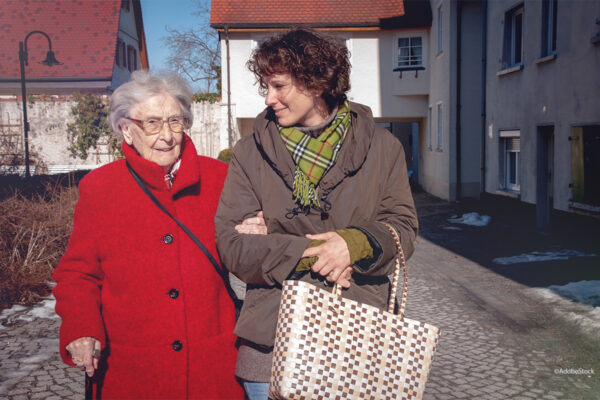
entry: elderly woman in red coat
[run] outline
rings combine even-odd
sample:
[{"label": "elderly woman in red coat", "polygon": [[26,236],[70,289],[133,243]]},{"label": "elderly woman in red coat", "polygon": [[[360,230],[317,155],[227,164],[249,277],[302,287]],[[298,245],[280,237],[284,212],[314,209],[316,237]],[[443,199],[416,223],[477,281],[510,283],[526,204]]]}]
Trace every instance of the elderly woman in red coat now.
[{"label": "elderly woman in red coat", "polygon": [[235,317],[234,305],[221,278],[204,254],[170,217],[161,211],[142,190],[128,170],[127,163],[167,210],[191,230],[212,254],[216,254],[213,220],[226,173],[226,164],[198,155],[193,143],[184,131],[192,124],[192,93],[188,85],[178,76],[153,76],[145,70],[132,74],[132,80],[119,87],[111,97],[109,121],[114,131],[123,136],[124,158],[92,171],[79,184],[80,197],[74,213],[74,228],[66,253],[54,273],[56,310],[61,317],[60,350],[63,360],[84,370],[97,381],[95,398],[109,399],[242,399],[244,393],[234,377],[236,353],[234,331]]}]

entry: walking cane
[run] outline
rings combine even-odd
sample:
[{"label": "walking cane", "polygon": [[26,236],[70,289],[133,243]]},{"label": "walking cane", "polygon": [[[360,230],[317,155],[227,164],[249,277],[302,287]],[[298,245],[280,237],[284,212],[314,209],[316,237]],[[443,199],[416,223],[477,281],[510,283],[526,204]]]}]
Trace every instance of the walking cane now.
[{"label": "walking cane", "polygon": [[84,371],[85,381],[85,400],[93,400],[93,383],[92,378],[90,378]]}]

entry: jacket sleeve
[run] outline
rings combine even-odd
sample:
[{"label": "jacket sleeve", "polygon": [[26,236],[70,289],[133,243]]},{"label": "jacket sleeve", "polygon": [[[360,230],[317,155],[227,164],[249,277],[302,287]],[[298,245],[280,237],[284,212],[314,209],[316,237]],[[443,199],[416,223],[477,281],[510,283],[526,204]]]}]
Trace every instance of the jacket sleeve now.
[{"label": "jacket sleeve", "polygon": [[240,142],[234,149],[224,186],[215,218],[216,242],[221,259],[229,270],[240,279],[248,284],[272,286],[283,282],[294,270],[304,251],[308,246],[310,240],[301,236],[279,233],[270,233],[263,235],[240,234],[235,231],[234,227],[246,218],[253,216],[262,209],[259,199],[255,192],[261,189],[251,181],[241,161],[241,157],[248,157],[248,149],[243,149]]},{"label": "jacket sleeve", "polygon": [[101,289],[104,276],[96,250],[96,245],[94,223],[99,217],[94,199],[86,184],[88,180],[84,179],[80,182],[79,188],[80,196],[74,212],[74,225],[67,249],[53,275],[53,279],[57,283],[53,291],[56,301],[56,311],[62,320],[60,331],[60,353],[64,362],[70,365],[74,365],[70,356],[66,350],[66,346],[72,341],[81,337],[93,337],[100,341],[104,349],[106,343],[104,326],[101,311]]},{"label": "jacket sleeve", "polygon": [[365,232],[378,257],[362,261],[359,265],[359,272],[368,275],[387,275],[393,272],[394,264],[389,262],[397,253],[395,241],[387,227],[380,222],[385,222],[392,226],[398,234],[406,260],[411,256],[414,250],[414,244],[418,231],[418,221],[408,178],[404,150],[399,141],[393,138],[393,143],[385,145],[386,151],[381,151],[380,156],[383,162],[382,189],[377,214],[374,220],[361,223],[354,226]]}]

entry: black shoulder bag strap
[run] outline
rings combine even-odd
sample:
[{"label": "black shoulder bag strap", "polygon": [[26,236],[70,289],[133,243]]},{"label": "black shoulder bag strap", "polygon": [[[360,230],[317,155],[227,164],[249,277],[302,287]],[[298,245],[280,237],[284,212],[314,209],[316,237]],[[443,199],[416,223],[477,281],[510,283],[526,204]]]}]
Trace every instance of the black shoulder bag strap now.
[{"label": "black shoulder bag strap", "polygon": [[151,200],[165,213],[175,221],[178,225],[190,238],[202,251],[209,260],[223,281],[227,291],[234,303],[236,311],[236,318],[242,305],[242,300],[238,299],[229,282],[226,270],[223,270],[210,252],[203,244],[185,225],[172,215],[152,193],[138,175],[131,167],[128,162],[126,163],[127,167],[134,179]]}]

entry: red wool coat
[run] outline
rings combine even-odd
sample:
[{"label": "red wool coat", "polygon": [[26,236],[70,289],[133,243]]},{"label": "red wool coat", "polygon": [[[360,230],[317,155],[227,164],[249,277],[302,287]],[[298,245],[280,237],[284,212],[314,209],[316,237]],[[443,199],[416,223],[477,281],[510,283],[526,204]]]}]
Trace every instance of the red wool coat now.
[{"label": "red wool coat", "polygon": [[[56,310],[62,319],[60,334],[60,353],[67,364],[74,365],[64,346],[76,339],[87,336],[99,339],[102,344],[101,366],[95,379],[99,382],[96,397],[104,399],[243,399],[243,391],[234,376],[236,352],[233,330],[235,322],[234,306],[218,274],[202,252],[180,228],[150,200],[133,179],[126,167],[126,160],[119,160],[90,172],[79,184],[80,197],[74,213],[74,229],[66,252],[54,273]],[[217,254],[214,239],[214,217],[227,168],[225,163],[197,155],[192,141],[186,136],[183,144],[181,165],[171,190],[166,187],[162,170],[158,165],[141,158],[129,145],[122,146],[126,159],[164,206],[196,235],[213,255]]]}]

